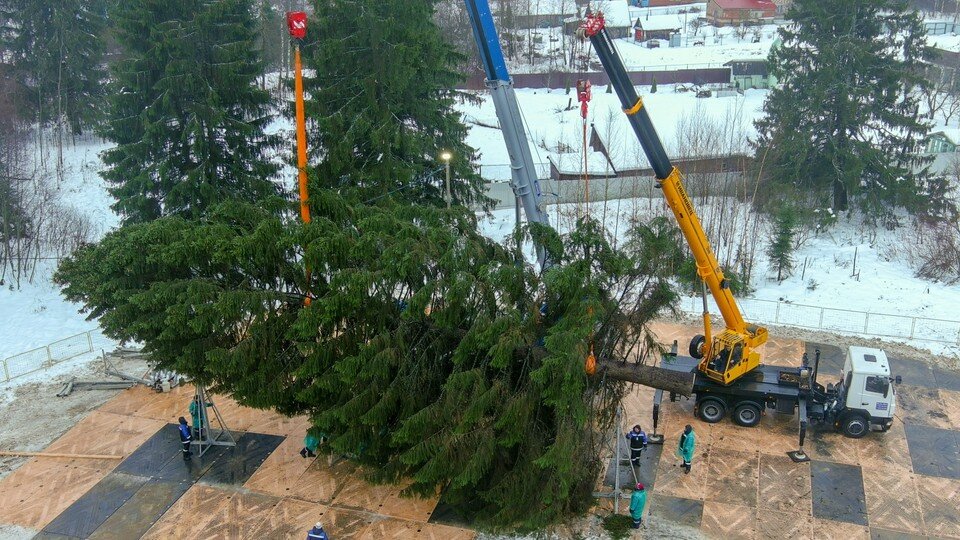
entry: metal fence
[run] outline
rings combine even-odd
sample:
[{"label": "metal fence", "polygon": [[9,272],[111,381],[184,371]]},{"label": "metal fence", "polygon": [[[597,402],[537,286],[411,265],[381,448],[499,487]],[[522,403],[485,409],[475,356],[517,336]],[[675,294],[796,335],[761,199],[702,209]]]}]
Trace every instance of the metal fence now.
[{"label": "metal fence", "polygon": [[[746,298],[738,299],[738,303],[751,321],[766,324],[774,324],[834,332],[869,336],[917,340],[956,345],[960,345],[960,321],[858,311],[798,304],[787,302]],[[701,297],[688,297],[681,304],[681,310],[693,314],[701,314],[703,310]],[[719,316],[719,310],[711,298],[708,305],[712,315]]]},{"label": "metal fence", "polygon": [[0,382],[6,382],[56,365],[84,354],[97,352],[101,347],[112,347],[115,343],[105,337],[97,330],[92,330],[62,339],[45,346],[41,347],[3,359],[0,364],[2,378]]}]

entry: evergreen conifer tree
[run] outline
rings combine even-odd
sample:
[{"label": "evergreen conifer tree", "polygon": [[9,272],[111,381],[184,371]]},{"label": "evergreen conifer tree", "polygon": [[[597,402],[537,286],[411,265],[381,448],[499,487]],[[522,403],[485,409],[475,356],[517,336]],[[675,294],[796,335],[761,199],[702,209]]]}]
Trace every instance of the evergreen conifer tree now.
[{"label": "evergreen conifer tree", "polygon": [[103,0],[0,0],[0,48],[4,53],[0,62],[13,65],[12,76],[16,79],[25,98],[23,102],[33,113],[33,119],[43,126],[56,121],[61,115],[75,134],[80,134],[85,127],[93,126],[99,121],[106,73],[103,67],[105,20],[105,5]]},{"label": "evergreen conifer tree", "polygon": [[[472,519],[484,524],[539,526],[587,509],[601,464],[599,453],[625,385],[601,374],[603,366],[644,359],[659,352],[645,326],[676,298],[667,278],[681,257],[678,230],[664,219],[631,228],[628,242],[615,250],[597,223],[587,220],[568,236],[534,230],[556,264],[544,275],[516,261],[511,247],[496,244],[477,233],[476,218],[466,209],[447,210],[383,198],[374,206],[351,204],[352,196],[322,188],[312,193],[315,211],[310,225],[286,220],[267,205],[223,204],[199,222],[174,216],[120,228],[97,245],[86,246],[61,265],[56,278],[69,299],[84,303],[109,336],[141,341],[154,359],[253,406],[274,408],[286,414],[309,414],[313,424],[329,435],[335,452],[353,454],[382,480],[412,479],[411,493],[432,494],[442,488],[444,499]],[[591,343],[602,365],[597,376],[587,377],[583,364]],[[303,264],[314,269],[310,305],[304,308]]]},{"label": "evergreen conifer tree", "polygon": [[470,167],[476,151],[463,142],[467,132],[459,114],[452,108],[456,100],[470,97],[453,89],[461,78],[455,69],[464,58],[443,38],[433,19],[435,0],[388,2],[381,0],[313,0],[314,12],[303,49],[305,67],[315,70],[315,76],[305,77],[305,88],[310,96],[306,111],[311,122],[310,149],[320,159],[313,181],[323,186],[359,186],[365,198],[390,194],[403,199],[444,204],[443,151],[452,153],[452,193],[455,204],[493,203],[484,193],[482,180]]},{"label": "evergreen conifer tree", "polygon": [[782,204],[775,214],[774,219],[772,240],[767,249],[767,255],[772,265],[777,271],[777,278],[778,282],[789,276],[793,268],[793,260],[792,255],[794,250],[793,241],[796,233],[798,222],[797,210],[791,204]]},{"label": "evergreen conifer tree", "polygon": [[918,116],[918,94],[929,84],[922,76],[923,59],[930,55],[921,18],[902,0],[853,0],[829,3],[820,0],[796,0],[787,17],[793,23],[780,29],[782,44],[770,51],[771,72],[780,81],[764,105],[766,116],[755,123],[760,135],[756,142],[758,161],[765,161],[763,171],[774,185],[764,191],[777,194],[785,186],[792,187],[812,204],[829,206],[838,211],[848,210],[849,200],[856,200],[874,216],[889,214],[897,206],[915,209],[925,202],[916,195],[925,175],[924,160],[918,156],[930,126]]},{"label": "evergreen conifer tree", "polygon": [[257,87],[257,77],[262,73],[250,0],[137,0],[123,3],[114,11],[117,37],[124,50],[123,58],[112,66],[114,80],[108,105],[109,115],[104,134],[118,145],[103,155],[107,169],[101,175],[112,185],[111,192],[117,199],[114,209],[130,224],[176,213],[192,219],[201,216],[213,205],[228,198],[254,202],[279,191],[272,180],[278,169],[268,153],[279,141],[264,131],[269,121],[269,93]]}]

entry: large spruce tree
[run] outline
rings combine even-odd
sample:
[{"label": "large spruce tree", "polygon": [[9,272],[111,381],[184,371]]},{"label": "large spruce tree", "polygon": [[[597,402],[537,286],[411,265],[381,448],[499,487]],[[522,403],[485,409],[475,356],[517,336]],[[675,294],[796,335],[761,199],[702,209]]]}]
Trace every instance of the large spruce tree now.
[{"label": "large spruce tree", "polygon": [[764,191],[775,194],[783,186],[789,186],[812,203],[844,211],[853,199],[876,216],[886,214],[896,206],[916,209],[924,201],[917,195],[924,178],[923,160],[918,156],[930,126],[920,118],[918,92],[929,84],[922,76],[923,59],[929,55],[922,21],[902,0],[848,0],[842,1],[796,0],[788,16],[792,23],[780,29],[781,44],[773,49],[769,59],[773,75],[779,79],[779,86],[773,89],[764,107],[766,116],[755,123],[760,134],[757,144],[757,156],[768,179],[774,184]]},{"label": "large spruce tree", "polygon": [[[405,475],[413,478],[412,493],[430,493],[443,488],[445,499],[472,518],[488,524],[537,526],[587,508],[600,467],[599,447],[624,386],[608,375],[586,376],[583,363],[592,341],[596,355],[614,367],[623,359],[639,360],[656,351],[644,326],[676,297],[665,278],[681,257],[677,229],[664,220],[633,227],[623,248],[615,250],[594,221],[583,221],[575,232],[563,237],[541,230],[555,266],[543,275],[514,259],[514,250],[479,235],[472,213],[380,199],[378,206],[353,205],[353,196],[326,189],[313,192],[313,223],[286,221],[268,205],[223,204],[198,223],[174,216],[122,228],[63,263],[56,277],[69,299],[83,303],[111,337],[142,342],[153,359],[253,406],[309,414],[315,427],[330,436],[334,451],[356,455],[387,481]],[[304,264],[313,269],[312,303],[305,308]]]},{"label": "large spruce tree", "polygon": [[462,57],[443,38],[432,17],[436,0],[413,0],[398,2],[378,0],[313,0],[314,12],[304,47],[305,65],[316,73],[304,81],[310,96],[306,111],[312,126],[310,148],[319,159],[314,181],[323,186],[359,186],[366,197],[381,196],[390,193],[402,199],[442,203],[444,194],[444,164],[440,156],[445,150],[451,153],[453,199],[457,204],[488,203],[481,180],[470,164],[476,152],[463,142],[467,130],[453,106],[455,99],[468,97],[453,89],[462,77],[455,70]]},{"label": "large spruce tree", "polygon": [[113,11],[118,39],[124,50],[122,58],[112,66],[113,77],[105,135],[118,145],[103,155],[107,168],[101,175],[112,185],[111,192],[118,200],[114,207],[127,223],[140,222],[171,214],[194,218],[201,216],[213,205],[228,198],[252,202],[278,192],[273,179],[278,169],[269,152],[279,143],[276,137],[265,133],[269,116],[269,94],[255,85],[262,69],[250,0],[139,0],[124,2]]},{"label": "large spruce tree", "polygon": [[103,64],[105,17],[105,2],[101,0],[0,0],[0,63],[10,64],[14,69],[8,74],[16,79],[25,98],[23,102],[33,114],[33,120],[44,126],[63,119],[76,135],[96,124],[100,117],[106,74]]}]

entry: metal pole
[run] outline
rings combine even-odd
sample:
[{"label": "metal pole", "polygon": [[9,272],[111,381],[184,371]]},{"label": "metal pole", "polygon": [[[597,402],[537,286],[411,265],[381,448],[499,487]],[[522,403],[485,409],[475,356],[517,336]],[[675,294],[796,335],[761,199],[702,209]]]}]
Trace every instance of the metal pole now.
[{"label": "metal pole", "polygon": [[451,176],[450,160],[447,158],[445,167],[446,169],[446,201],[448,210],[451,206],[451,200],[452,202],[450,179],[451,181],[450,175]]},{"label": "metal pole", "polygon": [[623,427],[622,422],[622,407],[618,407],[616,415],[617,421],[617,428],[615,434],[616,439],[615,476],[614,499],[614,514],[619,514],[620,486],[620,463],[622,455],[621,454],[621,432]]}]

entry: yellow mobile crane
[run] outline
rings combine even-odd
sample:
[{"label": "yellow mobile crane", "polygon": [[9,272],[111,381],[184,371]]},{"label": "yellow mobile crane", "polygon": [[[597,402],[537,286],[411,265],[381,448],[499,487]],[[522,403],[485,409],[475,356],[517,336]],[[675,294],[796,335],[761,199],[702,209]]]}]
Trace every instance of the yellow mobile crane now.
[{"label": "yellow mobile crane", "polygon": [[[761,357],[756,349],[766,342],[768,335],[766,328],[745,322],[684,187],[680,171],[672,165],[654,128],[642,100],[637,94],[605,28],[602,12],[588,16],[580,28],[581,37],[589,38],[619,98],[630,123],[656,175],[657,185],[661,189],[692,252],[703,287],[703,311],[704,335],[697,335],[690,341],[689,354],[699,360],[698,371],[706,377],[723,385],[728,385],[759,366]],[[718,306],[727,327],[713,337],[706,295],[707,287]]]}]

